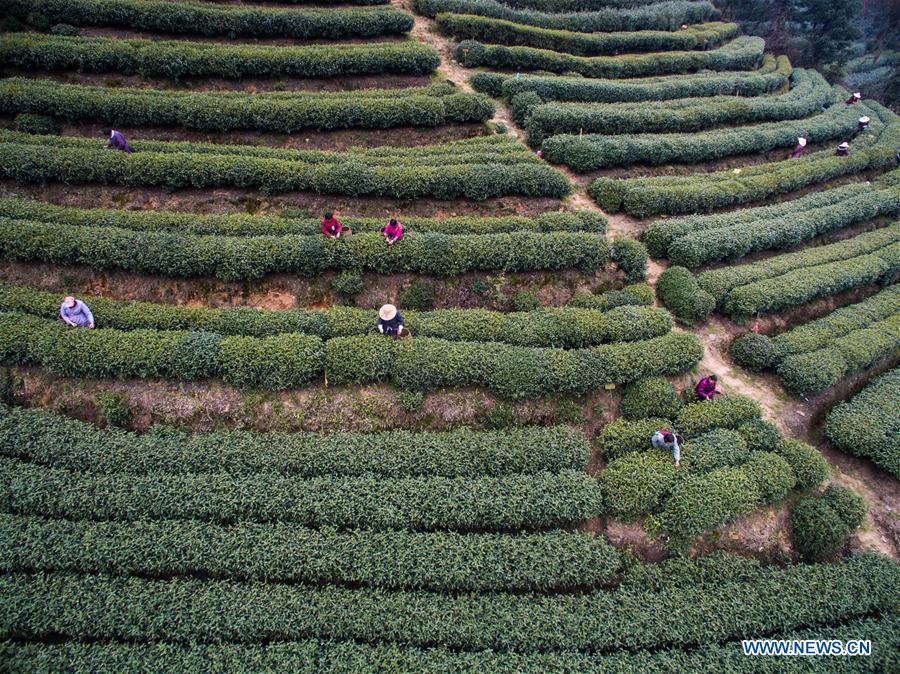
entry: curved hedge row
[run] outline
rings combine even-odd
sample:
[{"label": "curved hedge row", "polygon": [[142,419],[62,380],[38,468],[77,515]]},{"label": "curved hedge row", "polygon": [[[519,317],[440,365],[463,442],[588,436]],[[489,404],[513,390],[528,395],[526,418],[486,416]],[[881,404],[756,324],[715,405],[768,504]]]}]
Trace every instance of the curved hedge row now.
[{"label": "curved hedge row", "polygon": [[[552,163],[565,164],[577,172],[584,173],[609,167],[638,164],[695,163],[744,154],[763,153],[779,148],[793,147],[801,135],[814,144],[849,137],[856,131],[861,106],[847,107],[835,105],[824,112],[804,119],[781,121],[742,127],[717,129],[696,133],[638,133],[626,135],[570,134],[557,135],[544,139],[541,146],[545,158]],[[539,117],[543,106],[536,108]]]},{"label": "curved hedge row", "polygon": [[493,343],[451,342],[429,338],[385,342],[377,337],[352,337],[331,339],[326,344],[326,369],[330,383],[355,384],[388,381],[400,387],[422,390],[463,386],[485,386],[501,396],[517,399],[537,397],[554,393],[583,394],[611,383],[625,383],[649,376],[681,373],[693,367],[702,357],[703,347],[693,334],[675,332],[649,340],[600,346],[582,350],[536,349]]},{"label": "curved hedge row", "polygon": [[765,44],[761,38],[741,36],[715,49],[707,51],[665,52],[629,55],[584,57],[529,47],[510,47],[484,44],[470,40],[462,41],[453,50],[454,58],[467,67],[486,67],[513,70],[549,71],[556,73],[574,72],[590,78],[628,78],[693,72],[703,69],[719,71],[732,70],[748,70],[758,67],[762,60]]},{"label": "curved hedge row", "polygon": [[[26,220],[76,226],[111,227],[139,231],[169,231],[186,234],[234,236],[283,235],[319,235],[321,231],[321,220],[283,210],[279,216],[248,215],[243,213],[223,214],[200,214],[171,211],[136,211],[95,208],[83,209],[18,198],[0,199],[0,216],[18,220]],[[521,216],[478,217],[474,216],[460,216],[445,218],[400,217],[406,231],[431,232],[450,235],[467,234],[491,234],[515,232],[589,232],[601,234],[606,231],[607,219],[600,212],[581,210],[572,212],[547,212],[533,218]],[[340,220],[356,232],[378,232],[385,226],[386,218],[345,217]]]},{"label": "curved hedge row", "polygon": [[448,276],[474,271],[524,271],[577,269],[594,273],[610,260],[611,248],[604,235],[584,232],[514,233],[457,236],[433,233],[407,233],[398,245],[387,247],[381,234],[359,233],[338,242],[322,236],[280,236],[234,237],[184,235],[161,232],[140,232],[102,227],[82,227],[10,220],[0,217],[0,255],[8,259],[45,261],[63,264],[85,264],[97,269],[115,268],[138,273],[152,273],[175,277],[215,276],[227,281],[256,279],[272,273],[286,272],[313,277],[329,270],[364,269],[382,273],[409,272]]},{"label": "curved hedge row", "polygon": [[[873,184],[868,182],[851,184],[813,193],[794,199],[766,206],[736,210],[714,215],[693,215],[675,218],[660,219],[652,221],[644,233],[642,239],[653,257],[668,257],[668,251],[675,241],[683,237],[711,230],[730,229],[737,231],[746,227],[753,227],[768,221],[785,219],[789,220],[820,209],[851,201],[856,198],[882,188],[882,184],[878,180]],[[900,175],[900,171],[895,171],[884,175],[889,177],[893,172]]]},{"label": "curved hedge row", "polygon": [[442,13],[436,15],[436,22],[440,31],[453,37],[457,40],[474,40],[494,44],[531,47],[569,53],[580,56],[588,56],[626,52],[652,52],[702,50],[713,48],[725,41],[736,37],[740,30],[738,24],[718,22],[690,26],[676,32],[666,31],[650,31],[599,33],[584,33],[550,29],[516,23],[505,20],[466,14]]},{"label": "curved hedge row", "polygon": [[224,642],[315,637],[390,642],[409,645],[443,645],[454,649],[541,652],[558,650],[604,652],[625,646],[630,651],[647,648],[687,646],[745,638],[813,625],[839,623],[893,608],[900,569],[893,559],[865,554],[838,563],[763,569],[750,582],[728,582],[700,588],[675,588],[656,593],[633,591],[551,596],[492,594],[445,595],[420,592],[398,592],[188,580],[161,581],[93,576],[8,574],[0,579],[1,592],[17,600],[0,604],[0,619],[20,638],[38,638],[53,633],[71,638]]},{"label": "curved hedge row", "polygon": [[739,169],[686,176],[671,176],[625,179],[598,178],[589,186],[589,194],[608,212],[624,211],[637,217],[666,213],[671,214],[709,211],[751,202],[866,170],[884,170],[897,166],[896,148],[900,140],[900,121],[894,114],[875,103],[867,102],[867,106],[879,116],[872,121],[872,130],[854,142],[849,156],[838,157],[830,149],[804,157]]},{"label": "curved hedge row", "polygon": [[[483,122],[494,115],[494,104],[483,95],[458,92],[450,85],[389,90],[365,90],[361,92],[268,94],[185,92],[86,86],[20,78],[0,80],[0,111],[12,114],[27,112],[54,116],[72,121],[89,121],[97,124],[142,126],[175,126],[203,131],[227,131],[241,129],[286,133],[294,133],[307,128],[326,130],[350,128],[381,129],[400,126],[432,127],[450,123]],[[384,105],[385,96],[391,98],[391,106]]]},{"label": "curved hedge row", "polygon": [[613,136],[624,134],[682,132],[697,131],[720,125],[801,118],[821,110],[823,106],[843,96],[843,91],[833,94],[831,88],[822,76],[814,71],[796,69],[791,77],[792,87],[788,92],[775,96],[749,98],[737,97],[714,97],[702,99],[677,99],[655,102],[646,102],[637,108],[631,103],[598,104],[594,103],[548,103],[530,107],[525,114],[529,144],[538,145],[545,139],[558,134],[578,134],[582,132]]},{"label": "curved hedge row", "polygon": [[688,269],[676,265],[668,268],[658,277],[656,288],[657,294],[662,304],[684,323],[692,324],[703,319],[716,309],[716,298],[700,286],[698,279]]},{"label": "curved hedge row", "polygon": [[22,183],[43,183],[54,181],[76,184],[90,183],[154,187],[167,189],[223,187],[228,186],[257,188],[267,194],[297,190],[333,194],[390,196],[402,200],[429,196],[439,199],[468,198],[478,200],[507,195],[562,197],[572,189],[565,177],[545,164],[537,162],[498,163],[488,154],[455,152],[453,164],[442,166],[440,156],[433,160],[436,165],[415,165],[417,155],[411,155],[411,162],[394,165],[367,165],[351,154],[330,164],[235,155],[194,154],[175,152],[137,152],[132,155],[104,151],[98,144],[92,149],[71,148],[32,144],[0,143],[0,176]]},{"label": "curved hedge row", "polygon": [[310,9],[286,8],[267,6],[239,6],[176,2],[161,0],[2,0],[2,7],[8,13],[43,28],[60,23],[81,26],[121,27],[129,29],[193,35],[240,37],[331,38],[369,37],[407,33],[413,28],[413,17],[407,12],[391,7]]},{"label": "curved hedge row", "polygon": [[583,292],[574,294],[568,306],[606,311],[619,306],[648,306],[653,304],[654,300],[653,289],[646,283],[627,285],[623,289],[607,291],[600,294],[595,294]]},{"label": "curved hedge row", "polygon": [[692,438],[715,429],[736,429],[746,422],[761,418],[761,409],[759,404],[753,399],[734,394],[715,396],[712,400],[692,403],[684,406],[679,412],[674,425],[678,432],[688,438]]},{"label": "curved hedge row", "polygon": [[180,475],[164,473],[140,475],[78,473],[0,458],[0,506],[7,513],[77,519],[133,521],[171,519],[196,519],[222,524],[241,522],[290,522],[316,527],[469,531],[552,528],[598,516],[602,509],[596,480],[581,471],[470,478],[437,476],[390,478],[325,476],[306,479],[263,473],[245,477],[213,473]]},{"label": "curved hedge row", "polygon": [[257,524],[242,522],[229,526],[182,520],[123,522],[70,521],[0,514],[0,536],[5,541],[0,551],[0,564],[5,571],[54,571],[162,577],[200,575],[205,577],[278,582],[361,584],[384,588],[427,589],[438,591],[549,591],[602,586],[613,582],[623,566],[623,556],[603,538],[568,532],[514,535],[437,532],[316,530],[290,524]]},{"label": "curved hedge row", "polygon": [[898,440],[897,392],[900,388],[900,368],[895,368],[873,380],[860,392],[849,401],[840,403],[829,413],[825,426],[825,435],[837,448],[855,455],[867,458],[900,479],[900,446]]},{"label": "curved hedge row", "polygon": [[809,211],[796,213],[779,219],[757,221],[751,224],[742,223],[738,226],[712,230],[706,229],[690,233],[677,239],[669,246],[668,256],[672,263],[690,268],[725,259],[736,259],[754,252],[777,249],[791,248],[816,237],[882,216],[900,215],[900,186],[886,189],[865,192],[837,204]]},{"label": "curved hedge row", "polygon": [[513,75],[479,71],[469,80],[475,90],[496,97],[511,99],[517,94],[529,91],[537,93],[543,101],[599,102],[611,103],[616,102],[657,100],[724,95],[758,96],[776,91],[787,85],[792,69],[789,59],[783,56],[776,58],[766,53],[759,68],[751,71],[721,72],[636,79],[609,80],[591,79],[580,76],[544,76],[523,74],[517,78]]},{"label": "curved hedge row", "polygon": [[[0,656],[16,671],[33,671],[45,668],[51,671],[67,671],[76,674],[119,674],[123,671],[139,671],[151,662],[162,671],[203,672],[210,662],[220,663],[224,670],[244,674],[265,671],[320,671],[349,673],[375,670],[390,661],[392,673],[417,674],[424,671],[448,671],[478,674],[483,672],[568,671],[590,674],[604,674],[611,671],[633,674],[670,671],[703,671],[710,668],[737,674],[782,673],[785,662],[779,659],[748,658],[732,642],[682,650],[626,651],[600,655],[565,652],[534,654],[453,651],[443,648],[418,649],[390,644],[365,644],[350,642],[291,641],[262,644],[197,644],[101,642],[68,641],[61,643],[0,641]],[[900,628],[900,620],[887,613],[879,618],[851,620],[833,627],[821,624],[811,629],[764,635],[790,641],[816,639],[847,640],[864,638],[875,644],[890,644]],[[807,665],[824,674],[847,674],[847,659],[827,656],[803,658],[796,668],[801,669]],[[894,648],[876,648],[860,667],[870,666],[877,671],[894,671],[900,665]]]},{"label": "curved hedge row", "polygon": [[583,434],[564,427],[521,427],[500,431],[475,432],[466,428],[445,432],[384,431],[376,434],[356,433],[260,433],[240,431],[189,434],[166,427],[154,427],[146,434],[137,434],[114,428],[99,429],[94,425],[41,410],[0,406],[0,454],[38,464],[75,471],[142,475],[154,473],[181,474],[221,473],[247,477],[262,472],[300,478],[331,475],[397,477],[419,476],[472,477],[582,470],[588,461],[588,447]]},{"label": "curved hedge row", "polygon": [[433,18],[440,13],[454,13],[489,17],[526,25],[588,33],[603,32],[649,30],[677,30],[681,25],[699,23],[720,17],[719,12],[711,3],[704,0],[670,0],[643,7],[607,8],[568,12],[520,10],[494,0],[414,0],[413,7],[417,13]]},{"label": "curved hedge row", "polygon": [[181,41],[129,40],[95,37],[70,37],[25,33],[10,33],[0,38],[0,64],[28,71],[51,71],[112,72],[122,75],[138,74],[148,77],[160,77],[176,79],[191,77],[221,77],[231,79],[287,76],[309,78],[325,78],[341,76],[387,74],[423,75],[433,72],[441,60],[438,53],[426,45],[413,41],[365,44],[333,44],[324,49],[320,46],[283,46],[219,44]]},{"label": "curved hedge row", "polygon": [[[584,348],[605,342],[637,341],[667,334],[672,328],[671,316],[663,310],[647,306],[620,306],[602,312],[571,307],[504,313],[478,309],[470,310],[449,309],[426,312],[404,312],[405,323],[416,336],[475,342],[500,342],[522,346]],[[287,333],[306,333],[326,339],[341,336],[376,334],[376,311],[345,307],[322,310],[271,311],[248,308],[227,308],[185,307],[146,302],[120,301],[99,297],[82,297],[91,308],[97,326],[122,330],[146,329],[207,331],[225,335],[264,337]],[[60,294],[0,283],[0,311],[13,311],[54,319],[59,314]]]}]

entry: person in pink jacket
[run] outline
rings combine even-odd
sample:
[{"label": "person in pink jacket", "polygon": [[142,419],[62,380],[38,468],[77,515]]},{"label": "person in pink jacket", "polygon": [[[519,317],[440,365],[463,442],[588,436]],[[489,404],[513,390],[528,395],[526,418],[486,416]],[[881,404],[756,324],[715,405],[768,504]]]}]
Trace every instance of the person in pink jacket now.
[{"label": "person in pink jacket", "polygon": [[388,245],[391,246],[400,241],[403,236],[403,225],[396,220],[392,218],[382,230],[381,230]]},{"label": "person in pink jacket", "polygon": [[703,401],[710,400],[719,393],[717,390],[717,376],[714,373],[700,380],[696,387],[697,399]]}]

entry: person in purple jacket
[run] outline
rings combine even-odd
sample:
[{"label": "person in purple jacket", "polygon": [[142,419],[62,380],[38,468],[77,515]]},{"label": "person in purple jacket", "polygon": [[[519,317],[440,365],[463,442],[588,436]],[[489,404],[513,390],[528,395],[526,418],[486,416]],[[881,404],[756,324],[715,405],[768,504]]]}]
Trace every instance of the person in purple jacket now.
[{"label": "person in purple jacket", "polygon": [[92,313],[86,304],[72,296],[66,296],[60,307],[59,319],[71,327],[85,327],[93,329],[95,325]]},{"label": "person in purple jacket", "polygon": [[108,128],[104,130],[104,134],[108,137],[108,141],[104,149],[116,149],[128,153],[132,153],[133,150],[123,135],[117,130]]}]

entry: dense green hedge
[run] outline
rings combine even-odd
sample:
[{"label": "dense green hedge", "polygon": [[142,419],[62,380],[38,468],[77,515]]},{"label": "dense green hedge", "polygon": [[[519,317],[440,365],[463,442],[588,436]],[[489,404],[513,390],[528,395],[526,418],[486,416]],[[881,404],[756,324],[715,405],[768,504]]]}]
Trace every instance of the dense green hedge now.
[{"label": "dense green hedge", "polygon": [[836,554],[843,547],[847,539],[863,522],[867,509],[864,499],[848,489],[834,484],[828,487],[823,495],[807,497],[798,503],[791,512],[792,542],[796,550],[804,559],[817,560]]},{"label": "dense green hedge", "polygon": [[897,421],[897,393],[900,388],[900,368],[895,368],[871,381],[864,389],[849,401],[840,403],[829,413],[825,426],[825,433],[830,442],[843,451],[870,459],[875,463],[900,479],[900,451]]},{"label": "dense green hedge", "polygon": [[809,248],[797,252],[779,255],[748,264],[730,266],[704,272],[696,277],[700,286],[715,297],[718,303],[723,303],[734,289],[758,282],[779,277],[805,268],[809,268],[829,263],[845,261],[853,258],[886,251],[892,246],[900,241],[900,222],[866,233],[828,245]]},{"label": "dense green hedge", "polygon": [[246,476],[261,472],[304,478],[327,475],[396,477],[429,475],[475,477],[580,470],[587,464],[588,448],[583,434],[564,427],[520,427],[499,431],[474,432],[466,428],[447,432],[388,431],[375,434],[357,433],[255,433],[242,431],[189,434],[160,426],[140,435],[113,428],[100,429],[90,424],[41,410],[0,407],[0,454],[58,468],[99,473],[167,474],[218,473]]},{"label": "dense green hedge", "polygon": [[669,247],[668,254],[672,263],[691,268],[719,260],[739,258],[751,253],[765,250],[791,248],[803,242],[827,233],[882,216],[900,215],[900,186],[861,194],[835,205],[803,213],[798,213],[780,220],[769,220],[727,229],[698,231],[679,238]]},{"label": "dense green hedge", "polygon": [[597,33],[584,33],[550,29],[516,23],[505,20],[466,14],[442,13],[436,16],[437,25],[440,30],[458,40],[472,40],[510,46],[526,46],[583,56],[629,52],[653,52],[699,50],[714,48],[726,40],[736,37],[739,32],[739,25],[732,23],[716,22],[691,26],[678,31],[652,31]]},{"label": "dense green hedge", "polygon": [[409,13],[392,7],[311,9],[283,8],[268,6],[239,6],[159,0],[1,0],[0,6],[5,12],[44,28],[59,23],[81,26],[108,26],[158,32],[208,36],[247,37],[324,38],[369,37],[410,32],[414,19]]},{"label": "dense green hedge", "polygon": [[227,281],[256,279],[272,273],[291,273],[314,277],[330,270],[357,269],[385,273],[413,272],[444,276],[476,271],[529,271],[575,269],[585,272],[595,272],[606,264],[610,257],[610,246],[604,235],[584,232],[514,233],[475,235],[453,235],[409,232],[398,245],[388,247],[379,233],[361,233],[336,242],[323,236],[279,236],[233,237],[185,235],[162,232],[140,232],[104,227],[79,227],[13,220],[0,217],[0,255],[8,259],[45,261],[61,264],[84,264],[96,269],[115,269],[177,277],[215,276]]},{"label": "dense green hedge", "polygon": [[713,469],[730,466],[736,467],[746,463],[750,455],[750,450],[742,436],[737,431],[721,428],[715,428],[699,435],[686,442],[683,448],[682,457],[686,469],[692,472],[707,472]]},{"label": "dense green hedge", "polygon": [[657,293],[661,302],[677,317],[685,323],[692,324],[708,316],[716,307],[715,297],[701,288],[695,276],[688,269],[678,266],[672,266],[667,269],[659,276],[656,287]]},{"label": "dense green hedge", "polygon": [[[671,331],[672,321],[667,312],[652,307],[622,306],[605,312],[568,307],[522,312],[501,313],[484,310],[440,310],[428,312],[404,312],[405,323],[416,336],[435,337],[454,341],[501,342],[525,346],[584,348],[605,342],[633,341],[661,336]],[[100,297],[82,296],[91,309],[98,327],[126,330],[142,329],[207,331],[221,334],[263,337],[292,332],[309,334],[324,338],[376,333],[375,321],[376,313],[372,310],[343,307],[320,310],[270,311],[247,308],[216,309],[203,307],[184,307],[146,302],[118,301]],[[0,311],[15,311],[52,319],[59,315],[60,294],[0,283]]]},{"label": "dense green hedge", "polygon": [[805,442],[791,439],[784,439],[776,451],[790,466],[797,480],[797,488],[803,490],[810,490],[825,480],[829,474],[829,464],[818,450]]},{"label": "dense green hedge", "polygon": [[698,70],[748,70],[758,67],[762,61],[765,42],[760,38],[742,36],[710,51],[665,52],[617,56],[599,56],[583,57],[530,47],[510,47],[486,44],[467,39],[454,48],[453,57],[467,67],[484,67],[517,71],[547,71],[555,73],[577,73],[589,78],[632,78],[694,72]]},{"label": "dense green hedge", "polygon": [[736,95],[753,96],[767,94],[785,87],[792,72],[791,64],[787,58],[764,55],[762,64],[758,69],[749,71],[721,72],[636,79],[608,80],[591,79],[580,76],[561,76],[520,75],[518,79],[513,75],[488,72],[475,73],[470,81],[475,90],[497,97],[504,97],[510,100],[517,94],[529,91],[537,93],[543,101],[612,102],[660,100],[721,95]]},{"label": "dense green hedge", "polygon": [[623,289],[607,291],[599,294],[582,292],[574,294],[569,304],[571,307],[590,308],[604,311],[618,306],[635,305],[652,305],[654,300],[653,289],[646,283],[627,285]]},{"label": "dense green hedge", "polygon": [[[626,134],[685,132],[697,131],[727,124],[739,124],[806,117],[845,94],[842,89],[839,96],[832,94],[831,88],[822,76],[814,71],[796,69],[792,76],[792,87],[788,92],[775,96],[749,98],[739,97],[712,97],[704,99],[687,98],[644,103],[637,107],[630,103],[614,103],[608,104],[552,102],[530,108],[527,118],[528,141],[533,145],[540,145],[545,139],[558,134],[598,134],[604,137]],[[857,119],[851,115],[845,126]],[[855,122],[850,128],[855,131]],[[724,147],[724,140],[719,144]]]},{"label": "dense green hedge", "polygon": [[682,403],[675,388],[664,377],[652,377],[634,382],[625,387],[619,411],[626,419],[636,420],[652,417],[660,417],[674,419],[682,407]]},{"label": "dense green hedge", "polygon": [[613,459],[628,453],[651,451],[651,439],[656,430],[665,429],[673,429],[674,424],[670,419],[659,417],[651,417],[642,419],[630,420],[622,418],[615,419],[602,428],[596,439],[596,445],[606,458]]},{"label": "dense green hedge", "polygon": [[379,74],[399,74],[422,75],[432,72],[440,61],[438,53],[426,45],[413,41],[365,44],[330,44],[326,50],[319,46],[284,46],[221,44],[181,41],[129,40],[97,37],[67,37],[26,33],[5,34],[0,42],[0,64],[16,67],[25,71],[43,70],[56,71],[111,72],[123,75],[134,74],[175,79],[206,76],[227,78],[288,76],[311,78]]},{"label": "dense green hedge", "polygon": [[[51,181],[80,184],[91,183],[155,187],[166,189],[228,187],[258,188],[265,193],[301,190],[354,196],[375,195],[406,199],[429,196],[441,199],[469,198],[478,200],[507,195],[562,197],[572,189],[565,177],[544,163],[508,152],[499,156],[485,151],[493,146],[446,144],[447,155],[428,155],[428,148],[392,159],[382,159],[376,155],[347,153],[331,157],[313,155],[311,162],[299,154],[292,160],[252,156],[261,150],[239,148],[240,154],[229,154],[229,146],[220,146],[217,154],[180,152],[181,144],[158,142],[154,150],[141,151],[141,144],[135,144],[136,152],[130,155],[108,152],[90,139],[68,139],[55,146],[48,136],[35,136],[24,142],[0,142],[1,176],[22,183],[44,183]],[[442,146],[431,146],[435,152]]]},{"label": "dense green hedge", "polygon": [[467,343],[428,338],[393,341],[377,337],[352,337],[331,339],[326,344],[326,370],[329,382],[336,384],[354,384],[389,381],[400,387],[423,390],[453,386],[480,386],[488,388],[500,395],[516,399],[537,397],[554,393],[584,394],[610,383],[625,383],[649,376],[678,374],[693,367],[701,358],[703,349],[695,335],[675,332],[649,340],[600,346],[581,350],[533,349],[496,343]]},{"label": "dense green hedge", "polygon": [[866,170],[885,170],[897,166],[896,148],[900,140],[900,118],[874,103],[868,101],[866,106],[876,112],[870,131],[853,142],[849,156],[835,156],[832,150],[821,151],[804,157],[731,170],[682,176],[668,176],[626,179],[598,178],[589,186],[589,194],[608,212],[624,211],[638,217],[664,213],[672,214],[710,211],[760,200]]},{"label": "dense green hedge", "polygon": [[543,12],[525,9],[520,10],[494,0],[414,0],[413,7],[416,12],[432,18],[441,13],[455,13],[495,18],[526,25],[588,33],[601,32],[648,30],[677,30],[681,25],[698,23],[718,18],[719,13],[709,1],[699,1],[675,0],[657,3],[646,7],[598,8],[586,11]]},{"label": "dense green hedge", "polygon": [[835,104],[825,112],[805,119],[774,122],[743,127],[718,129],[696,133],[638,133],[626,135],[566,134],[549,137],[542,142],[541,148],[547,161],[565,164],[577,172],[583,173],[609,167],[637,164],[693,163],[715,160],[736,155],[766,152],[779,148],[793,147],[801,136],[815,144],[849,137],[856,131],[860,110]]},{"label": "dense green hedge", "polygon": [[686,437],[690,438],[707,432],[716,428],[735,429],[747,421],[759,418],[761,414],[760,404],[749,398],[734,394],[728,395],[717,395],[712,400],[697,402],[685,405],[680,411],[675,421],[675,428]]},{"label": "dense green hedge", "polygon": [[[23,112],[38,112],[69,120],[121,126],[175,126],[204,131],[228,131],[238,129],[291,133],[310,128],[321,130],[352,128],[382,129],[399,126],[431,127],[451,123],[484,122],[494,114],[494,106],[486,96],[459,92],[451,84],[391,90],[364,90],[360,92],[290,93],[261,94],[188,92],[84,86],[21,78],[0,80],[0,111],[12,114]],[[390,97],[391,105],[383,104],[386,97]]]},{"label": "dense green hedge", "polygon": [[[171,211],[141,211],[75,208],[19,198],[0,199],[0,215],[14,219],[63,224],[74,226],[113,227],[138,231],[168,231],[186,234],[203,234],[231,236],[284,235],[319,235],[321,231],[321,219],[285,211],[279,216],[266,216],[237,213],[229,214],[200,214]],[[596,211],[579,210],[572,212],[547,212],[532,218],[521,216],[480,217],[460,216],[444,218],[399,217],[407,232],[432,232],[442,234],[490,234],[514,232],[589,232],[601,234],[606,231],[607,219]],[[341,217],[342,223],[357,232],[378,232],[385,226],[386,218]]]},{"label": "dense green hedge", "polygon": [[674,588],[656,594],[638,591],[605,592],[582,595],[437,594],[290,585],[174,580],[162,581],[94,576],[8,574],[0,579],[0,590],[9,600],[0,604],[0,618],[8,631],[27,639],[60,635],[75,638],[186,642],[278,641],[310,637],[392,642],[409,645],[443,645],[454,649],[541,652],[557,650],[603,652],[624,647],[630,651],[645,648],[688,646],[743,638],[811,625],[833,624],[891,609],[895,603],[900,567],[888,557],[864,555],[834,564],[762,569],[751,582],[724,582],[717,586]]},{"label": "dense green hedge", "polygon": [[313,527],[333,526],[339,528],[482,531],[536,529],[561,526],[597,516],[602,510],[597,482],[584,472],[567,470],[557,473],[468,478],[435,476],[391,478],[327,476],[304,479],[267,473],[239,476],[216,473],[173,475],[167,472],[136,475],[79,473],[2,458],[0,462],[0,505],[7,513],[76,519],[123,520],[197,519],[222,524],[244,521],[263,522],[292,522]]},{"label": "dense green hedge", "polygon": [[[656,672],[717,670],[745,674],[782,674],[786,671],[825,674],[845,674],[853,669],[848,659],[825,656],[796,658],[789,661],[779,658],[749,658],[732,642],[679,650],[623,651],[600,655],[565,652],[534,654],[453,651],[445,648],[418,649],[390,644],[300,641],[259,644],[196,644],[100,642],[65,641],[61,643],[0,641],[0,657],[16,671],[66,671],[75,674],[120,674],[124,671],[183,672],[198,674],[208,671],[210,662],[217,662],[224,670],[238,674],[256,674],[261,671],[326,671],[335,674],[356,674],[361,671],[380,671],[387,662],[393,674],[419,674],[424,671],[449,671],[471,674],[490,672],[558,671],[603,674],[613,671],[629,674]],[[853,659],[858,670],[895,671],[900,664],[894,642],[900,621],[890,613],[877,618],[851,620],[834,627],[819,625],[808,630],[770,633],[764,636],[788,640],[833,639],[844,641],[863,638],[887,647],[875,647],[870,657]]]},{"label": "dense green hedge", "polygon": [[777,366],[777,371],[787,387],[797,393],[818,393],[836,384],[850,374],[874,365],[882,359],[897,353],[900,348],[900,305],[895,314],[889,318],[872,324],[868,327],[853,331],[830,342],[828,346],[818,350],[786,356]]},{"label": "dense green hedge", "polygon": [[[666,450],[648,449],[647,451],[628,453],[612,460],[599,476],[599,483],[602,489],[605,509],[610,515],[628,520],[636,520],[648,514],[659,510],[662,500],[671,490],[677,474],[671,452]],[[649,447],[649,435],[643,442]]]},{"label": "dense green hedge", "polygon": [[679,238],[708,230],[731,229],[737,231],[745,227],[751,227],[763,222],[785,219],[789,220],[818,209],[844,203],[878,189],[881,185],[865,182],[846,185],[813,193],[794,199],[770,205],[736,210],[710,215],[694,215],[654,220],[646,229],[642,238],[648,249],[649,254],[655,257],[668,257],[668,249]]},{"label": "dense green hedge", "polygon": [[600,586],[613,582],[623,563],[622,555],[603,538],[568,532],[514,535],[391,531],[386,532],[317,530],[289,524],[257,524],[242,522],[227,527],[187,520],[124,522],[70,521],[0,514],[0,565],[6,571],[64,571],[148,576],[201,575],[209,577],[282,582],[361,584],[387,588],[428,589],[439,591],[544,591]]}]

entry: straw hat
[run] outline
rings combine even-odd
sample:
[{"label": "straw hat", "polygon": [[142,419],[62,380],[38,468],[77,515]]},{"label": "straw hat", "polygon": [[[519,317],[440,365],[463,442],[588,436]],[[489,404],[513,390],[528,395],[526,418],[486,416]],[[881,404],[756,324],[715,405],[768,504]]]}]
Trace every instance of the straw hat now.
[{"label": "straw hat", "polygon": [[798,145],[804,148],[807,144],[807,139],[803,137],[798,137]]},{"label": "straw hat", "polygon": [[848,142],[844,141],[846,142],[842,142],[838,147],[838,148],[843,149],[849,149],[850,146]]},{"label": "straw hat", "polygon": [[868,124],[870,122],[870,118],[867,116],[863,116],[859,118],[859,122],[864,124]]},{"label": "straw hat", "polygon": [[76,301],[75,297],[71,296],[66,296],[64,299],[64,303],[67,307],[71,308],[75,306],[76,305]]},{"label": "straw hat", "polygon": [[395,317],[397,313],[397,309],[394,305],[390,304],[384,304],[379,310],[379,316],[382,320],[386,321],[390,321]]},{"label": "straw hat", "polygon": [[853,97],[857,98],[861,98],[861,93],[859,92],[854,92],[853,95]]}]

